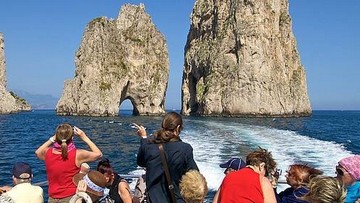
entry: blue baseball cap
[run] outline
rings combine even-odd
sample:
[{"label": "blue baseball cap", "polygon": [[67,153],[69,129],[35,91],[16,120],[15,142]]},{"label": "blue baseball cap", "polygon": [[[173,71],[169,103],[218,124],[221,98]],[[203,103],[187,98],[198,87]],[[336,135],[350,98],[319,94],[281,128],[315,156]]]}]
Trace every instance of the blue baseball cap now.
[{"label": "blue baseball cap", "polygon": [[222,168],[231,168],[235,170],[238,170],[242,168],[246,167],[246,164],[242,159],[238,158],[232,158],[226,162],[219,165]]},{"label": "blue baseball cap", "polygon": [[19,162],[14,165],[12,170],[11,171],[13,176],[18,179],[26,179],[31,178],[32,174],[32,171],[30,165],[24,162]]}]

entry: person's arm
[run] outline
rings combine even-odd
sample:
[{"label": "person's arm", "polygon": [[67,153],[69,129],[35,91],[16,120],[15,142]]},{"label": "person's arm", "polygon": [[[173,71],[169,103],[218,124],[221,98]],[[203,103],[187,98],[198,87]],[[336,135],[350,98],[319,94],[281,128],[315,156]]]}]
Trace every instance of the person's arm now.
[{"label": "person's arm", "polygon": [[141,166],[142,167],[146,167],[146,163],[144,157],[145,154],[144,151],[143,147],[147,141],[147,134],[146,130],[144,126],[134,123],[131,125],[133,125],[137,128],[137,132],[138,136],[142,138],[141,140],[141,144],[138,151],[137,158],[137,165]]},{"label": "person's arm", "polygon": [[274,190],[271,183],[268,178],[265,177],[260,175],[260,181],[263,194],[264,198],[264,203],[276,203],[277,201],[275,195]]},{"label": "person's arm", "polygon": [[35,152],[36,155],[38,159],[43,160],[44,162],[45,158],[46,152],[49,148],[55,141],[56,135],[54,135],[51,137],[38,148]]},{"label": "person's arm", "polygon": [[145,146],[147,142],[147,139],[141,139],[141,144],[138,151],[137,156],[137,165],[142,167],[146,167],[145,153],[145,149],[144,145]]},{"label": "person's arm", "polygon": [[219,187],[219,188],[215,194],[213,198],[213,199],[212,203],[218,203],[221,202],[217,200],[219,200],[219,195],[221,187]]},{"label": "person's arm", "polygon": [[129,186],[127,182],[120,181],[118,188],[118,192],[121,198],[124,203],[132,203],[132,197],[131,195]]},{"label": "person's arm", "polygon": [[187,165],[188,169],[186,170],[190,170],[192,169],[197,170],[199,171],[198,167],[194,159],[193,153],[193,149],[190,144],[188,146],[190,147],[186,148],[187,156]]},{"label": "person's arm", "polygon": [[77,149],[76,158],[76,165],[80,167],[81,164],[85,162],[92,162],[97,160],[101,158],[102,157],[102,153],[101,151],[91,140],[85,133],[85,132],[78,128],[79,127],[74,127],[74,134],[76,135],[83,141],[88,145],[91,151],[89,151],[81,149]]},{"label": "person's arm", "polygon": [[[13,188],[10,186],[6,185],[1,187],[0,186],[0,191],[5,192],[9,191]],[[0,193],[0,195],[1,195],[1,194]]]}]

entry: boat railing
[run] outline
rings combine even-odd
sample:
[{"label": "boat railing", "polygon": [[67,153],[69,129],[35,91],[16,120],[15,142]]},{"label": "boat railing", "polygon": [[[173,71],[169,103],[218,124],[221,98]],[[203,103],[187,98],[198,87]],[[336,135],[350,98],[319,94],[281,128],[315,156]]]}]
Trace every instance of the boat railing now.
[{"label": "boat railing", "polygon": [[[141,174],[118,174],[122,177],[128,180],[131,180],[139,178],[139,177],[143,175]],[[39,186],[46,186],[48,185],[48,181],[44,181],[40,182],[34,183],[34,185]],[[280,180],[279,179],[278,184],[287,184],[286,180]]]}]

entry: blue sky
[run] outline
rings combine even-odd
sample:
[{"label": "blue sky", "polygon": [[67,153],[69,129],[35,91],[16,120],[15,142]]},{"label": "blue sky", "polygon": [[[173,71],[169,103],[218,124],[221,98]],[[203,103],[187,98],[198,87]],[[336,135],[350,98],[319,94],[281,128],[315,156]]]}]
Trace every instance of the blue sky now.
[{"label": "blue sky", "polygon": [[[57,97],[61,96],[65,80],[74,78],[75,69],[74,60],[76,51],[79,47],[84,29],[88,22],[97,17],[104,16],[111,18],[116,18],[121,6],[126,3],[138,4],[141,2],[145,4],[146,11],[152,16],[153,21],[159,30],[165,35],[169,51],[170,63],[170,74],[166,102],[166,109],[180,109],[181,101],[181,87],[183,63],[183,52],[190,23],[190,16],[195,0],[144,0],[140,1],[100,0],[2,0],[0,8],[0,32],[4,33],[8,89],[19,89],[35,94],[49,94]],[[290,0],[290,14],[292,18],[293,28],[301,58],[307,74],[308,92],[313,109],[339,109],[343,110],[352,109],[360,109],[360,6],[360,1],[356,0],[339,1],[335,0]],[[123,104],[120,108],[124,108],[127,104]]]}]

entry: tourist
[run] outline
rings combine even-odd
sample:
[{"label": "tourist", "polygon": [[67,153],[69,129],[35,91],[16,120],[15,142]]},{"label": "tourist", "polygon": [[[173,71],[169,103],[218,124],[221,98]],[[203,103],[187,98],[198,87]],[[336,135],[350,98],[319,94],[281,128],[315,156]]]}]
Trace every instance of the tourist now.
[{"label": "tourist", "polygon": [[[238,158],[232,158],[226,162],[219,165],[221,168],[225,168],[224,174],[226,175],[230,173],[241,169],[247,166],[246,165],[246,164],[242,159]],[[213,199],[213,203],[217,203],[218,202],[218,198],[220,191],[220,187],[217,192],[215,194]]]},{"label": "tourist", "polygon": [[254,151],[247,155],[246,160],[246,167],[240,170],[227,174],[224,179],[222,183],[219,198],[219,202],[223,203],[232,202],[240,202],[242,203],[253,202],[276,203],[276,199],[272,185],[269,180],[266,176],[275,171],[276,163],[272,157],[271,153],[264,149],[260,148],[259,150]]},{"label": "tourist", "polygon": [[180,193],[185,201],[187,203],[203,203],[208,191],[207,183],[205,178],[199,171],[195,170],[191,170],[187,172],[182,177],[179,185],[180,189]]},{"label": "tourist", "polygon": [[[343,203],[345,199],[346,194],[346,190],[342,183],[340,181],[333,177],[321,176],[316,176],[310,180],[310,182],[308,186],[309,188],[309,192],[302,197],[299,197],[302,199],[308,202],[313,203]],[[355,201],[351,202],[354,203]]]},{"label": "tourist", "polygon": [[[68,203],[70,199],[76,192],[76,187],[72,180],[73,176],[78,173],[79,173],[81,164],[85,162],[92,162],[102,158],[102,153],[100,150],[81,129],[72,126],[68,124],[61,124],[56,129],[55,135],[51,137],[35,151],[37,157],[41,160],[45,161],[45,164],[48,182],[49,203],[58,202],[64,202]],[[78,137],[87,144],[91,151],[76,148],[73,141],[73,135],[79,136]]]},{"label": "tourist", "polygon": [[336,171],[337,177],[345,186],[347,190],[347,194],[346,196],[345,203],[353,203],[358,199],[360,198],[360,155],[354,155],[342,159],[338,162],[338,166],[336,166]]},{"label": "tourist", "polygon": [[105,158],[104,158],[98,163],[97,167],[97,171],[98,171],[104,175],[106,179],[106,186],[108,190],[108,194],[107,194],[114,203],[131,203],[132,201],[132,196],[130,192],[130,188],[128,183],[126,180],[116,173],[115,173],[113,168],[110,164],[109,160]]},{"label": "tourist", "polygon": [[77,190],[75,195],[70,199],[69,203],[82,203],[80,202],[92,203],[99,202],[100,199],[104,194],[105,187],[107,184],[105,176],[101,173],[97,171],[92,170],[86,174],[84,173],[80,173],[76,174],[73,178],[73,183],[77,186]]},{"label": "tourist", "polygon": [[162,202],[160,203],[172,202],[171,193],[168,188],[168,184],[166,178],[163,168],[163,164],[159,148],[161,144],[166,154],[166,156],[169,170],[172,180],[171,184],[174,188],[176,199],[178,203],[184,202],[184,201],[180,194],[179,185],[181,177],[188,171],[192,169],[198,170],[197,164],[195,162],[193,156],[193,148],[188,144],[181,141],[180,136],[181,131],[183,128],[183,121],[181,115],[175,112],[170,112],[165,115],[162,121],[160,129],[156,131],[152,137],[147,138],[147,134],[145,128],[140,125],[134,124],[138,130],[138,134],[141,138],[141,145],[138,152],[137,159],[137,164],[142,167],[146,167],[146,185],[150,202]]},{"label": "tourist", "polygon": [[[13,167],[12,172],[12,176],[14,187],[7,191],[3,194],[1,196],[0,202],[6,202],[11,201],[15,203],[42,203],[44,202],[43,195],[43,189],[39,186],[35,186],[31,184],[31,179],[32,181],[33,175],[32,170],[29,164],[22,162],[17,162]],[[5,199],[8,198],[8,200]]]},{"label": "tourist", "polygon": [[310,179],[318,175],[321,175],[323,172],[319,170],[309,166],[302,164],[294,164],[289,166],[289,168],[286,175],[286,180],[287,184],[292,186],[279,193],[278,198],[278,202],[285,203],[305,203],[307,202],[298,198],[301,197],[305,195],[305,194],[309,192],[309,190],[307,187],[310,181]]}]

